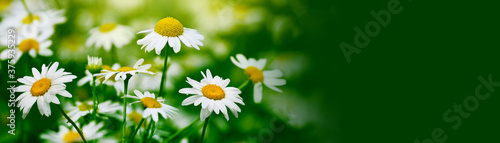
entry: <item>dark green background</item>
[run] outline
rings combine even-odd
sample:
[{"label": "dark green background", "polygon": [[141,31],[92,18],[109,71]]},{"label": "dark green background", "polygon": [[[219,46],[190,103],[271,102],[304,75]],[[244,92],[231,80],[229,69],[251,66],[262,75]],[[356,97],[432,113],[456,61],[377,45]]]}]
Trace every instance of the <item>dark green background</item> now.
[{"label": "dark green background", "polygon": [[500,120],[498,111],[500,102],[498,89],[489,99],[480,102],[479,108],[455,130],[449,129],[452,124],[443,122],[444,111],[452,107],[456,103],[462,103],[467,96],[472,95],[479,82],[476,77],[492,73],[494,81],[500,81],[500,64],[499,35],[498,4],[488,1],[444,1],[440,2],[423,0],[401,1],[404,10],[399,15],[393,15],[391,23],[376,37],[372,38],[370,45],[363,49],[360,54],[353,54],[351,64],[347,63],[338,45],[343,41],[353,44],[354,31],[352,27],[359,26],[363,30],[365,24],[373,20],[369,12],[385,9],[389,0],[373,1],[352,0],[340,2],[310,2],[311,7],[317,7],[316,18],[311,23],[325,22],[320,26],[306,26],[323,36],[309,39],[307,48],[318,58],[315,66],[318,73],[323,73],[314,80],[323,84],[326,92],[325,109],[339,108],[338,113],[334,113],[332,118],[338,118],[338,125],[333,127],[336,132],[332,133],[336,141],[343,143],[374,142],[389,142],[394,143],[411,142],[415,139],[430,138],[432,129],[440,127],[444,129],[448,137],[446,142],[451,143],[461,142],[468,143],[491,143],[500,142],[499,134]]}]

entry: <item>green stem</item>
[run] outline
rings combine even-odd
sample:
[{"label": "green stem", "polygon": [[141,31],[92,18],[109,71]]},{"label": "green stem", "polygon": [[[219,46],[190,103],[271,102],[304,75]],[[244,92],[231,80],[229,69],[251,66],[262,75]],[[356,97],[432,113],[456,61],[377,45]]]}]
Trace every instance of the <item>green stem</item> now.
[{"label": "green stem", "polygon": [[275,57],[274,57],[270,59],[267,63],[263,69],[263,70],[267,68],[267,67],[271,65],[271,64],[275,59]]},{"label": "green stem", "polygon": [[63,116],[73,125],[78,132],[82,139],[84,143],[87,143],[86,139],[84,137],[82,132],[75,123],[76,122],[73,122],[70,118],[63,110],[59,104],[58,103],[56,107],[60,110],[60,111]]},{"label": "green stem", "polygon": [[166,46],[164,47],[165,51],[165,56],[163,69],[162,74],[161,81],[159,89],[159,94],[158,96],[162,97],[162,95],[164,87],[165,82],[167,77],[166,73],[168,66],[167,67],[168,57],[168,47]]},{"label": "green stem", "polygon": [[150,122],[146,130],[144,131],[146,131],[143,138],[143,143],[146,143],[148,138],[149,132],[153,123],[154,123],[153,119],[151,117]]},{"label": "green stem", "polygon": [[[126,126],[126,112],[127,102],[127,98],[123,98],[123,115],[122,132],[122,141],[123,143],[125,142]],[[131,77],[131,75],[128,75],[124,81],[124,93],[123,97],[124,96],[128,95],[128,83]]]},{"label": "green stem", "polygon": [[133,140],[135,136],[139,130],[141,126],[144,121],[144,118],[142,118],[139,124],[136,128],[134,132],[132,134],[129,140],[132,141],[133,141]]},{"label": "green stem", "polygon": [[148,140],[149,140],[153,137],[156,127],[155,123],[156,125],[156,122],[152,122],[153,126],[152,124],[151,133],[149,135]]},{"label": "green stem", "polygon": [[97,119],[97,115],[98,107],[97,102],[98,98],[96,92],[96,77],[94,76],[92,76],[92,87],[93,103],[93,107],[94,105],[92,114],[94,118],[95,121]]},{"label": "green stem", "polygon": [[243,89],[243,88],[247,86],[250,81],[251,80],[248,80],[246,81],[237,88],[241,90]]},{"label": "green stem", "polygon": [[58,9],[61,9],[61,5],[59,1],[57,0],[55,0],[56,5]]},{"label": "green stem", "polygon": [[199,142],[203,143],[204,135],[205,137],[206,130],[210,116],[208,116],[205,120],[205,122],[203,128],[201,137],[201,141]]},{"label": "green stem", "polygon": [[117,47],[112,44],[111,50],[112,56],[112,61],[118,62],[118,60]]},{"label": "green stem", "polygon": [[27,4],[25,0],[21,0],[23,4],[24,7],[28,13],[28,14],[30,18],[31,21],[32,19],[32,14],[27,5]]}]

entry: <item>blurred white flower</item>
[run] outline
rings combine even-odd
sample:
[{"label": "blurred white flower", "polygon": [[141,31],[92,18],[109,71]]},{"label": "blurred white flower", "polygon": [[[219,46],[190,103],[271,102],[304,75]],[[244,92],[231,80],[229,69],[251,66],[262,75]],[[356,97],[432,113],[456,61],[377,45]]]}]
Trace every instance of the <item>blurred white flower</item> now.
[{"label": "blurred white flower", "polygon": [[[70,112],[67,113],[67,114],[71,119],[71,120],[76,122],[79,118],[91,113],[94,109],[93,108],[94,106],[92,101],[85,102],[81,102],[77,101],[76,104],[76,106],[72,106],[70,103],[66,108],[65,110]],[[99,103],[98,106],[97,115],[99,115],[103,114],[103,115],[115,113],[117,111],[121,109],[121,105],[118,104],[120,103],[113,103],[110,101],[104,101],[106,102]]]},{"label": "blurred white flower", "polygon": [[58,52],[56,52],[56,57],[62,61],[68,61],[83,62],[87,60],[87,54],[82,54],[85,53],[91,53],[84,46],[85,39],[84,39],[82,35],[76,34],[65,36],[60,38],[60,45],[56,47],[54,47],[54,50]]},{"label": "blurred white flower", "polygon": [[72,96],[66,89],[65,83],[70,82],[77,77],[68,72],[64,72],[64,69],[58,69],[59,62],[54,62],[50,67],[43,65],[40,73],[36,68],[32,68],[33,77],[27,76],[18,79],[19,82],[24,84],[17,87],[15,92],[24,92],[17,97],[16,101],[18,101],[18,106],[23,113],[23,117],[24,119],[36,101],[38,104],[39,113],[48,117],[51,115],[50,103],[60,104],[60,100],[56,97],[56,93],[62,96],[71,98]]},{"label": "blurred white flower", "polygon": [[168,41],[169,46],[172,47],[175,53],[179,52],[181,48],[181,40],[187,47],[193,47],[199,51],[199,46],[203,46],[202,40],[204,39],[204,36],[200,34],[197,30],[183,27],[183,26],[177,19],[170,17],[166,17],[168,18],[164,18],[157,22],[154,28],[138,32],[139,33],[150,33],[143,38],[137,41],[137,44],[142,45],[141,49],[145,48],[146,51],[149,52],[155,49],[156,54],[159,55],[167,43]]},{"label": "blurred white flower", "polygon": [[[262,26],[262,24],[266,18],[264,17],[267,13],[266,9],[244,3],[247,1],[223,1],[201,0],[185,0],[180,2],[185,5],[189,13],[190,11],[194,17],[195,21],[194,21],[201,32],[208,33],[215,35],[216,33],[229,32],[239,27],[243,27],[247,30],[251,31],[256,30]],[[215,21],[213,22],[205,22],[207,21]]]},{"label": "blurred white flower", "polygon": [[[11,15],[7,15],[2,21],[0,25],[0,30],[4,31],[5,30],[13,26],[17,31],[29,31],[33,29],[39,29],[43,31],[46,30],[54,30],[54,26],[63,23],[67,20],[64,16],[64,10],[55,10],[37,11],[33,11],[31,17],[28,13],[24,8],[20,9],[16,9]],[[4,32],[1,34],[5,36]]]},{"label": "blurred white flower", "polygon": [[132,28],[126,26],[120,25],[113,23],[108,23],[104,24],[99,27],[91,29],[89,33],[91,34],[89,38],[87,40],[85,44],[87,47],[91,47],[93,45],[98,48],[103,47],[106,51],[110,51],[112,47],[112,45],[116,46],[116,48],[121,48],[125,45],[129,43],[132,38],[134,37],[133,30]]},{"label": "blurred white flower", "polygon": [[[80,135],[77,130],[73,128],[70,130],[66,127],[62,125],[61,125],[58,132],[50,131],[46,132],[48,133],[41,134],[41,138],[46,140],[47,141],[55,143],[67,143],[72,142],[70,143],[77,142],[81,142],[83,141]],[[103,137],[106,132],[106,131],[100,129],[103,127],[103,123],[101,123],[97,124],[93,121],[89,123],[89,124],[82,127],[81,128],[83,135],[87,141],[93,140],[96,139]]]},{"label": "blurred white flower", "polygon": [[237,66],[242,69],[244,69],[246,74],[248,75],[250,80],[254,83],[254,100],[256,103],[260,103],[262,99],[262,83],[271,89],[278,92],[282,92],[283,91],[279,89],[275,86],[281,86],[286,84],[286,80],[282,79],[278,79],[278,78],[283,76],[283,73],[279,70],[269,70],[263,71],[263,70],[266,65],[267,60],[266,59],[262,59],[256,60],[254,58],[250,58],[247,60],[244,55],[240,54],[237,54],[236,57],[238,61],[233,57],[231,57],[231,61]]},{"label": "blurred white flower", "polygon": [[[127,113],[126,112],[127,116],[127,122],[131,122],[134,124],[128,124],[126,125],[130,125],[134,126],[138,125],[143,117],[143,112],[145,111],[138,109],[133,110],[130,106],[127,106],[127,111],[126,109]],[[122,118],[117,118],[120,120],[122,120]],[[145,125],[144,123],[143,126]]]},{"label": "blurred white flower", "polygon": [[307,63],[309,63],[309,59],[306,55],[299,53],[295,53],[291,52],[293,53],[280,53],[274,56],[276,56],[276,57],[273,62],[268,66],[273,68],[280,69],[283,71],[284,75],[287,79],[299,78],[307,69],[310,69]]},{"label": "blurred white flower", "polygon": [[[11,53],[9,48],[5,50],[0,53],[0,58],[1,60],[5,60],[11,58],[9,55],[14,55],[13,60],[14,64],[18,61],[23,54],[24,53],[29,53],[30,56],[34,58],[38,55],[45,56],[52,56],[53,52],[49,49],[48,49],[52,43],[52,41],[48,39],[51,35],[54,32],[50,30],[45,30],[40,32],[36,29],[34,29],[30,31],[20,31],[18,43],[17,50],[13,50],[15,51],[15,53]],[[7,40],[2,40],[2,42],[7,42]]]},{"label": "blurred white flower", "polygon": [[238,95],[242,93],[238,88],[232,87],[227,87],[230,81],[229,79],[223,79],[218,76],[212,77],[210,70],[206,69],[206,75],[202,72],[201,72],[204,78],[199,82],[187,77],[187,81],[193,88],[183,88],[179,90],[179,93],[186,94],[196,94],[185,99],[182,103],[183,107],[192,104],[197,106],[201,103],[202,110],[201,108],[200,118],[202,121],[211,115],[212,111],[219,115],[219,112],[222,112],[227,120],[229,120],[229,118],[226,107],[228,107],[234,115],[236,117],[238,117],[238,112],[241,112],[241,109],[234,103],[238,103],[244,105],[243,99]]},{"label": "blurred white flower", "polygon": [[129,104],[139,103],[140,102],[146,108],[143,113],[143,118],[147,118],[147,117],[151,116],[154,121],[158,123],[158,114],[161,114],[165,119],[172,118],[175,114],[179,110],[169,105],[163,103],[164,99],[160,97],[156,99],[155,94],[147,91],[143,94],[139,91],[138,90],[134,90],[134,92],[136,96],[133,96],[127,95],[122,98],[130,98],[137,99],[140,101],[136,101]]}]

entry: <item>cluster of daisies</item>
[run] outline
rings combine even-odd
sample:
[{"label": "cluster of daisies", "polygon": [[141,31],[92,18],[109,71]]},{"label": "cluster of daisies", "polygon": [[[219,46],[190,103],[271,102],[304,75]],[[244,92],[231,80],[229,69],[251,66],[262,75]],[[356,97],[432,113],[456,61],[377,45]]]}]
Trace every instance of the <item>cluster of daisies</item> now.
[{"label": "cluster of daisies", "polygon": [[[116,63],[111,66],[102,64],[102,58],[89,56],[85,72],[87,76],[80,78],[76,85],[81,86],[88,83],[92,88],[92,100],[72,103],[68,102],[64,106],[60,106],[63,97],[72,98],[72,94],[66,90],[67,84],[72,84],[77,77],[60,66],[58,62],[54,61],[47,65],[43,64],[41,68],[33,67],[30,74],[16,80],[22,84],[17,87],[16,91],[22,93],[15,99],[24,119],[30,113],[30,109],[36,104],[41,115],[48,117],[52,115],[51,110],[51,103],[55,104],[65,118],[63,123],[59,128],[58,132],[49,131],[41,135],[41,138],[51,142],[86,142],[92,140],[106,140],[107,131],[103,129],[104,123],[101,119],[114,118],[122,121],[121,141],[135,140],[134,136],[142,127],[148,140],[153,138],[155,123],[175,117],[179,110],[173,106],[166,104],[163,91],[166,74],[168,55],[168,47],[172,48],[175,54],[181,50],[181,43],[188,47],[192,47],[199,50],[205,37],[196,30],[184,27],[181,22],[174,18],[168,17],[159,20],[152,29],[143,30],[137,33],[148,33],[145,37],[136,42],[147,52],[154,51],[159,56],[164,53],[165,59],[159,87],[160,91],[156,94],[149,91],[134,90],[129,92],[128,87],[130,79],[137,75],[153,76],[158,73],[152,71],[152,64],[144,64],[144,59],[140,59],[132,66],[122,66]],[[285,85],[286,81],[282,79],[283,73],[279,70],[265,70],[268,64],[266,59],[247,58],[240,53],[229,59],[248,76],[248,80],[238,88],[229,86],[231,80],[214,74],[208,69],[200,72],[204,79],[197,80],[187,77],[186,81],[191,87],[179,89],[179,93],[189,95],[186,99],[182,101],[182,106],[201,105],[200,120],[205,121],[213,113],[217,114],[222,113],[229,122],[228,108],[236,118],[241,110],[240,105],[245,105],[244,100],[240,95],[244,86],[251,82],[253,84],[254,102],[261,103],[263,94],[263,85],[277,92],[282,92],[277,86]],[[37,55],[46,56],[51,56],[52,52],[49,48],[51,44],[50,38],[54,31],[54,25],[65,22],[64,11],[60,10],[48,10],[50,11],[17,12],[13,15],[7,16],[1,24],[0,28],[13,27],[21,33],[18,45],[16,59],[27,53],[35,59]],[[134,36],[132,28],[114,23],[107,23],[90,30],[90,35],[85,44],[87,47],[104,48],[107,52],[114,48],[121,48],[130,42]],[[122,102],[99,97],[102,93],[97,91],[102,85],[109,85],[114,87],[119,98],[123,100]],[[2,59],[7,59],[5,51],[1,54]],[[149,128],[143,128],[148,122]]]},{"label": "cluster of daisies", "polygon": [[[54,33],[56,25],[66,22],[66,18],[64,16],[64,10],[57,10],[33,11],[29,12],[24,9],[20,8],[12,8],[11,11],[6,12],[7,14],[3,15],[3,19],[0,25],[0,31],[6,31],[9,29],[14,29],[18,35],[16,39],[17,49],[10,64],[15,64],[24,53],[26,53],[35,59],[38,55],[46,57],[53,55],[53,51],[48,48],[52,45],[52,41],[49,39]],[[13,53],[8,50],[3,50],[0,54],[0,60],[6,60],[12,58],[8,55]],[[0,33],[0,39],[9,39],[7,31]],[[5,46],[9,45],[8,40],[1,40],[0,44]],[[11,3],[12,7],[20,7],[21,3],[17,2],[12,4]]]}]

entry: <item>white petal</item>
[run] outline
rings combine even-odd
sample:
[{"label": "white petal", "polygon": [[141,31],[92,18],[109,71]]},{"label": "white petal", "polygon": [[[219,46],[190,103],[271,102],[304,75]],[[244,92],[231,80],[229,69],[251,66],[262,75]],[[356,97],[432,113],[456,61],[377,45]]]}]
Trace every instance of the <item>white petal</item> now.
[{"label": "white petal", "polygon": [[202,109],[200,114],[200,118],[202,122],[203,121],[209,116],[210,116],[211,112],[207,109]]},{"label": "white petal", "polygon": [[248,62],[244,55],[240,54],[237,54],[236,57],[237,61],[238,60],[241,65],[241,66],[246,68],[248,65],[249,67]]},{"label": "white petal", "polygon": [[255,103],[260,103],[262,99],[262,82],[260,82],[254,85],[254,99]]},{"label": "white petal", "polygon": [[200,93],[196,90],[192,88],[183,88],[179,90],[179,93],[186,94],[196,94]]},{"label": "white petal", "polygon": [[184,100],[183,101],[181,105],[184,106],[189,105],[194,103],[194,101],[196,101],[199,97],[200,99],[200,96],[194,95],[195,96],[191,96],[187,98]]},{"label": "white petal", "polygon": [[36,68],[32,68],[32,71],[34,78],[38,80],[42,78],[40,73]]},{"label": "white petal", "polygon": [[175,40],[173,40],[175,45],[174,50],[175,53],[179,52],[181,48],[181,44],[179,38],[175,37],[173,39]]},{"label": "white petal", "polygon": [[233,63],[238,67],[243,69],[247,68],[245,67],[233,57],[231,56],[230,58]]},{"label": "white petal", "polygon": [[154,29],[148,29],[146,30],[140,31],[136,34],[142,33],[146,33],[153,32]]},{"label": "white petal", "polygon": [[62,90],[57,93],[62,96],[71,98],[72,96],[69,92],[65,90]]},{"label": "white petal", "polygon": [[152,113],[152,117],[155,122],[158,122],[158,113]]}]

